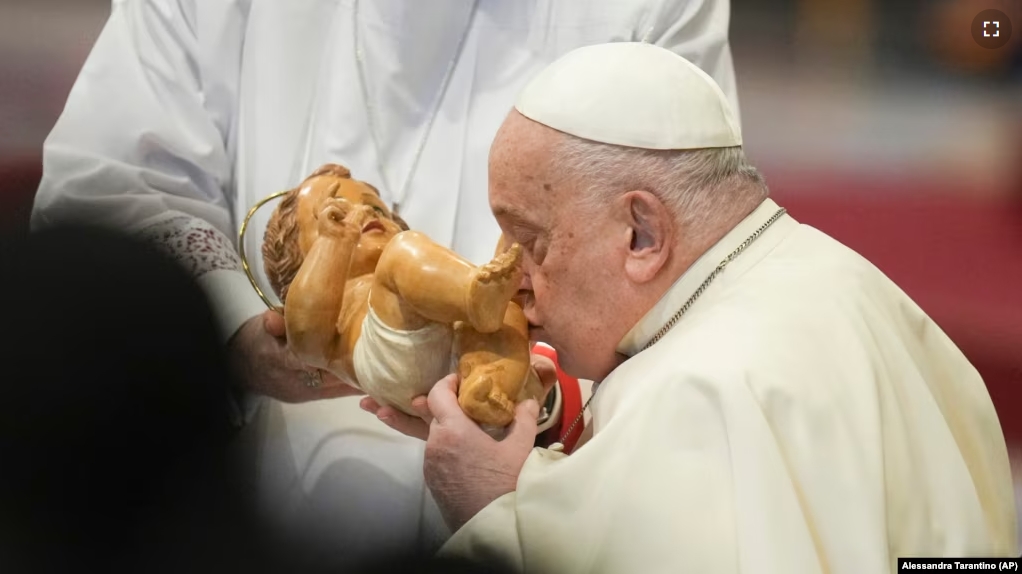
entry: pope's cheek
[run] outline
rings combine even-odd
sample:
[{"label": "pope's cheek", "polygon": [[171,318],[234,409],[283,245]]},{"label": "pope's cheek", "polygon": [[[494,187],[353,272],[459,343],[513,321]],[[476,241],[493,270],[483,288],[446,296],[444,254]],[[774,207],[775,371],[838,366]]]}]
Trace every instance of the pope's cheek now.
[{"label": "pope's cheek", "polygon": [[564,307],[561,300],[561,294],[549,283],[544,281],[535,286],[533,305],[534,303],[536,313],[541,320],[540,324],[546,326],[560,322],[560,318],[564,311]]}]

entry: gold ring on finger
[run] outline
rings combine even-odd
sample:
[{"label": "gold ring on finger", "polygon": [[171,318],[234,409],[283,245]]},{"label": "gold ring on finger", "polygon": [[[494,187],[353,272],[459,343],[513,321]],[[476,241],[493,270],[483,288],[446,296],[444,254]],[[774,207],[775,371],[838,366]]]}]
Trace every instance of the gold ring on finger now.
[{"label": "gold ring on finger", "polygon": [[304,371],[305,386],[309,388],[316,388],[322,385],[322,372],[318,369],[314,369],[310,370]]}]

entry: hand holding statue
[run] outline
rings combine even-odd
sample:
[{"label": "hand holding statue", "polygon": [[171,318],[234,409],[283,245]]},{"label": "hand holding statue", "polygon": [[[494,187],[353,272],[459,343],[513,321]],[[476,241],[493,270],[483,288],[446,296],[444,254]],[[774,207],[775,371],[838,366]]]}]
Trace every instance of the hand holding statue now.
[{"label": "hand holding statue", "polygon": [[[437,382],[427,396],[416,397],[411,403],[416,415],[409,415],[389,406],[382,406],[371,397],[362,398],[361,407],[395,430],[426,441],[424,468],[425,480],[449,528],[456,530],[487,505],[501,496],[515,490],[518,476],[535,443],[539,405],[533,398],[517,404],[514,419],[501,439],[497,440],[485,432],[463,412],[458,403],[459,380],[455,373]],[[555,363],[545,355],[533,354],[531,358],[532,367],[542,383],[544,398],[558,381]]]},{"label": "hand holding statue", "polygon": [[458,387],[457,376],[451,375],[438,382],[428,395],[427,404],[431,416],[423,469],[425,481],[449,528],[456,531],[482,509],[498,498],[515,490],[519,476],[526,460],[534,447],[540,405],[533,399],[527,399],[517,405],[513,422],[508,426],[506,435],[499,441],[488,435],[463,412],[457,401]]},{"label": "hand holding statue", "polygon": [[[364,410],[376,415],[381,422],[406,435],[426,441],[429,436],[430,426],[434,418],[429,408],[427,395],[421,395],[412,399],[411,405],[414,414],[410,415],[390,406],[382,405],[371,397],[366,397],[361,400],[360,407]],[[558,383],[556,364],[549,358],[539,354],[531,354],[531,367],[538,377],[543,389],[541,399],[544,400],[553,387]],[[436,384],[444,384],[450,377],[446,377]]]},{"label": "hand holding statue", "polygon": [[364,395],[362,391],[345,383],[331,373],[306,366],[287,347],[285,321],[280,313],[269,310],[246,321],[231,339],[228,346],[232,362],[246,390],[289,403],[298,403],[356,395]]}]

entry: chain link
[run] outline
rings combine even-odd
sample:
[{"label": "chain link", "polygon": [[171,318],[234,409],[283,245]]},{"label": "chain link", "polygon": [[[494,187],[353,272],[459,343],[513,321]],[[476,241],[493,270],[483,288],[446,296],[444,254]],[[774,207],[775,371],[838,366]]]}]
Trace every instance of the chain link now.
[{"label": "chain link", "polygon": [[731,262],[748,247],[768,228],[787,212],[781,207],[776,213],[724,259],[718,265],[697,289],[681,308],[665,324],[640,351],[645,351],[661,339],[680,319],[710,284],[727,266]]}]

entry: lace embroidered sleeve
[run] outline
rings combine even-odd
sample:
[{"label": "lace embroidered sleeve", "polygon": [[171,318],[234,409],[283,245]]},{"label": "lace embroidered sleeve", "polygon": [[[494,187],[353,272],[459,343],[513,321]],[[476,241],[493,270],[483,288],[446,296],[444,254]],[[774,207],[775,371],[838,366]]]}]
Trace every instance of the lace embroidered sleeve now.
[{"label": "lace embroidered sleeve", "polygon": [[203,220],[186,215],[175,215],[142,227],[138,232],[141,238],[152,243],[180,263],[196,278],[213,271],[222,270],[242,271],[241,261],[230,239],[217,229]]}]

